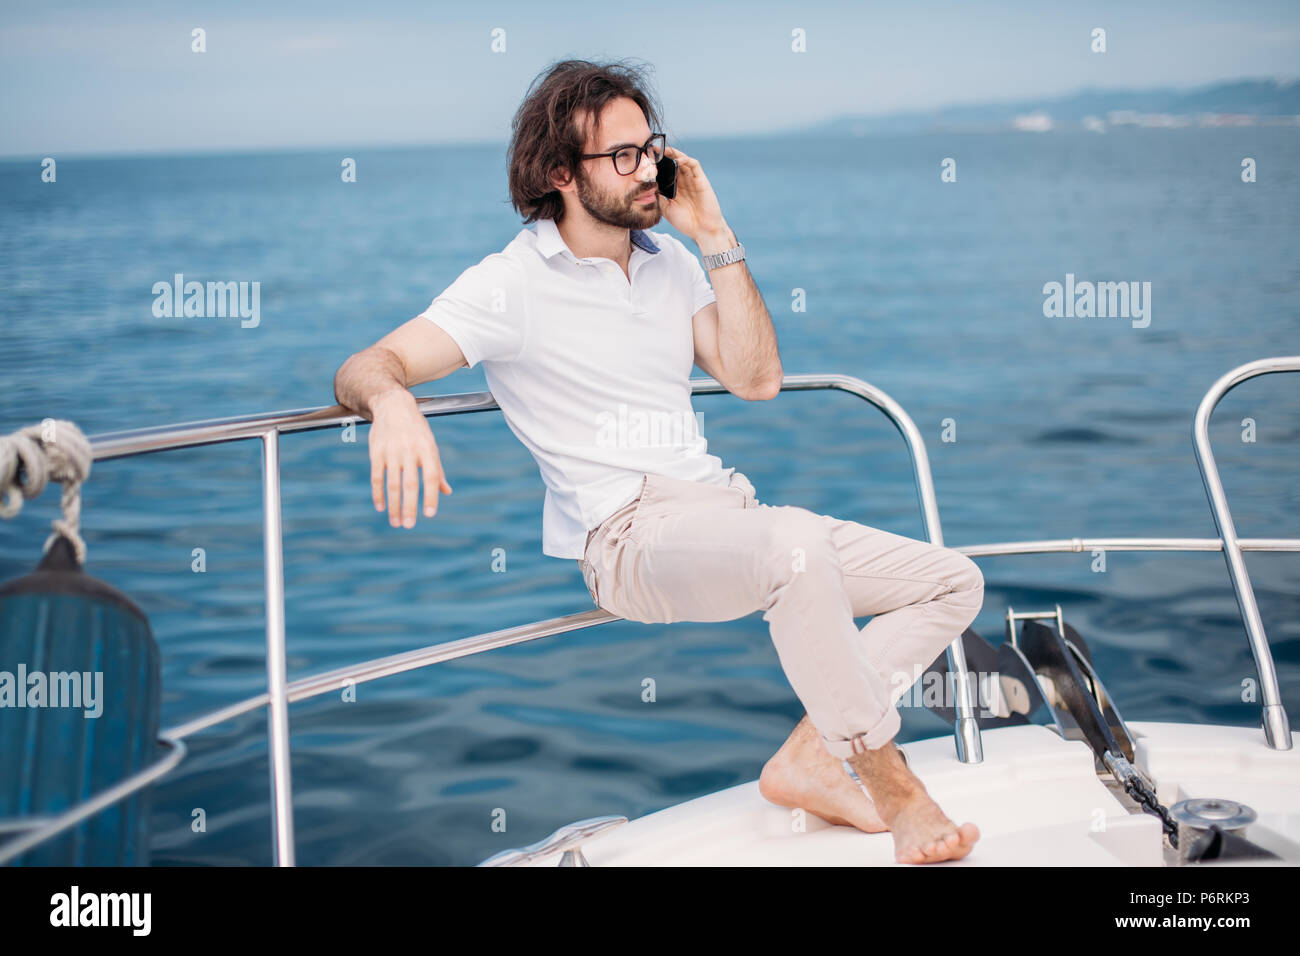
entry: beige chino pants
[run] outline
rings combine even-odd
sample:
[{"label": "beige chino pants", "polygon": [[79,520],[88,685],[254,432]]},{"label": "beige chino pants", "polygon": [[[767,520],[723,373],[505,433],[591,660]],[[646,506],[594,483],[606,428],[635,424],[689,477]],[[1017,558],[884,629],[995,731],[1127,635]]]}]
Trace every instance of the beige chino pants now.
[{"label": "beige chino pants", "polygon": [[[923,671],[975,619],[983,600],[983,577],[975,562],[958,552],[798,507],[761,505],[748,478],[736,470],[728,487],[647,474],[639,496],[589,532],[580,568],[595,605],[623,618],[646,623],[727,621],[762,610],[784,672],[830,754],[840,758],[888,744],[901,726],[896,704]],[[873,617],[860,629],[853,618]]]}]

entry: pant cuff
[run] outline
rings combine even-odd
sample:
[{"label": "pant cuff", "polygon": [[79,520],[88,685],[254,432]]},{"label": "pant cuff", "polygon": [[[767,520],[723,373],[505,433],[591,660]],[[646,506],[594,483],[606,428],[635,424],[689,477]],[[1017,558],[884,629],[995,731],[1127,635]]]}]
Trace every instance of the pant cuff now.
[{"label": "pant cuff", "polygon": [[890,706],[880,722],[869,731],[850,738],[834,739],[823,737],[824,746],[831,755],[843,760],[867,750],[875,750],[890,744],[901,728],[901,718],[896,707]]}]

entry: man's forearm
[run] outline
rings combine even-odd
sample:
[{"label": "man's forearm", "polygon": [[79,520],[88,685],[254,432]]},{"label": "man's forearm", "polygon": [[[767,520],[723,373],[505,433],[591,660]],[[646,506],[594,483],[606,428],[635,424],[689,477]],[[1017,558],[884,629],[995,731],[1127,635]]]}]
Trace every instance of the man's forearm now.
[{"label": "man's forearm", "polygon": [[410,395],[405,385],[405,370],[399,357],[389,349],[372,347],[350,357],[338,370],[335,380],[335,398],[338,403],[354,411],[373,422],[374,418],[374,406],[377,400],[398,389]]},{"label": "man's forearm", "polygon": [[[777,341],[771,318],[744,260],[710,271],[709,278],[716,297],[718,310],[718,349],[719,357],[730,379],[757,387],[780,382],[782,371]],[[700,235],[696,240],[702,255],[719,254],[737,245],[734,233],[725,225]]]}]

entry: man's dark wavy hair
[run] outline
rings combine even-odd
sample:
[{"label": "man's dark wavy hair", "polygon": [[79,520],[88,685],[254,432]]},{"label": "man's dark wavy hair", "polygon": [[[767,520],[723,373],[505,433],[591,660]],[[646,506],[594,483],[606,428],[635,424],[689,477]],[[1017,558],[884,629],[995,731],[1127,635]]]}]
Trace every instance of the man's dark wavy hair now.
[{"label": "man's dark wavy hair", "polygon": [[562,194],[550,183],[550,173],[561,168],[580,173],[587,132],[609,102],[623,96],[632,99],[642,109],[652,132],[662,131],[660,111],[647,80],[648,68],[634,66],[625,60],[602,64],[581,60],[564,60],[553,65],[536,77],[512,121],[512,136],[508,151],[510,202],[528,224],[544,218],[560,222],[565,212]]}]

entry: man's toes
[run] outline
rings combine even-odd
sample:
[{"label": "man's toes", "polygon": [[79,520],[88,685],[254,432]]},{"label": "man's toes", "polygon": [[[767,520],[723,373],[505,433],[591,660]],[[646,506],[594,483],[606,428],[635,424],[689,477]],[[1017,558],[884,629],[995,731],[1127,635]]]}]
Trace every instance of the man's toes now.
[{"label": "man's toes", "polygon": [[925,862],[925,857],[919,848],[909,848],[899,851],[896,855],[896,860],[901,863],[916,864]]},{"label": "man's toes", "polygon": [[922,846],[921,851],[925,862],[938,862],[952,858],[954,849],[959,845],[959,835],[953,831],[948,831],[940,834]]},{"label": "man's toes", "polygon": [[940,861],[948,858],[949,854],[949,847],[944,837],[941,836],[927,845],[927,859],[934,862]]},{"label": "man's toes", "polygon": [[958,842],[953,845],[950,851],[950,859],[961,859],[969,854],[979,836],[978,829],[972,824],[968,823],[962,825],[957,832]]}]

